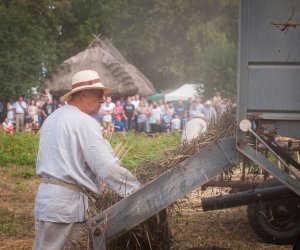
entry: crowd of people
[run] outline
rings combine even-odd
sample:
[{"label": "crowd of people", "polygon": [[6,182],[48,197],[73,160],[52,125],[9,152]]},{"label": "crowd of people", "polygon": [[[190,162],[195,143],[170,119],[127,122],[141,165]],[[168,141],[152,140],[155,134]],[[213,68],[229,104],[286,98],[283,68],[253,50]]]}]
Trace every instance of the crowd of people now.
[{"label": "crowd of people", "polygon": [[201,97],[191,98],[187,101],[180,100],[165,102],[162,100],[155,101],[149,100],[147,101],[145,97],[140,97],[139,95],[129,96],[126,100],[122,99],[116,99],[114,103],[111,97],[106,97],[98,113],[94,117],[100,123],[103,128],[103,134],[108,135],[114,132],[124,132],[133,129],[138,133],[149,133],[155,137],[158,133],[174,131],[182,131],[189,120],[195,118],[201,118],[205,120],[208,125],[213,125],[224,112],[233,104],[226,98],[222,99],[219,91],[216,94],[211,100],[208,100],[203,103]]},{"label": "crowd of people", "polygon": [[44,120],[52,113],[63,104],[54,99],[50,93],[49,89],[45,89],[43,93],[35,95],[32,99],[28,98],[25,99],[20,95],[16,101],[12,100],[6,103],[6,108],[0,100],[0,113],[3,118],[2,126],[3,130],[10,134],[21,131],[28,132],[32,131],[37,133]]},{"label": "crowd of people", "polygon": [[[194,118],[201,118],[205,120],[208,126],[213,124],[232,104],[227,98],[221,98],[220,92],[216,92],[215,96],[211,99],[203,102],[200,97],[191,98],[187,101],[180,100],[164,102],[163,100],[152,101],[138,95],[130,96],[126,99],[122,98],[118,98],[113,101],[110,96],[105,97],[98,113],[92,116],[101,124],[103,135],[106,136],[110,135],[114,132],[120,132],[124,133],[130,130],[134,130],[138,133],[144,132],[155,136],[160,133],[174,131],[182,131],[186,125],[188,121]],[[17,101],[11,101],[6,104],[6,115],[2,125],[3,129],[8,133],[23,131],[27,132],[32,131],[37,133],[43,122],[47,117],[63,104],[56,99],[54,99],[50,93],[48,88],[42,94],[38,94],[32,99],[24,99],[20,96]],[[0,111],[1,109],[1,101],[0,103]],[[2,111],[4,109],[2,103]]]}]

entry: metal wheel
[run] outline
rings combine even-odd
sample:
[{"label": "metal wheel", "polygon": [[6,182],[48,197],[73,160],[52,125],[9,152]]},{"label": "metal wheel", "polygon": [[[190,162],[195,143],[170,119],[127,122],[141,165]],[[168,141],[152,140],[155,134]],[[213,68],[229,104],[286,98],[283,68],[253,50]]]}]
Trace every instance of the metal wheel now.
[{"label": "metal wheel", "polygon": [[[274,197],[274,200],[270,201],[261,201],[254,204],[248,205],[247,211],[248,215],[248,219],[254,231],[262,238],[267,242],[277,244],[290,244],[294,243],[300,232],[300,197],[291,198],[279,197]],[[278,185],[278,181],[274,180],[270,180],[263,183],[256,188],[270,187]]]}]

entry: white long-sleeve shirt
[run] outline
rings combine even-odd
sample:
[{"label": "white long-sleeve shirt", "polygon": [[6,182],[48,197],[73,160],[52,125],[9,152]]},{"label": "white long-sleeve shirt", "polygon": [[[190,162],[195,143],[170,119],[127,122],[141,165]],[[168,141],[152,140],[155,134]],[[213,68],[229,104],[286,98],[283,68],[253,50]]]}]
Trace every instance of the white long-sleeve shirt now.
[{"label": "white long-sleeve shirt", "polygon": [[[65,182],[80,185],[97,194],[100,194],[99,185],[99,181],[103,181],[121,196],[125,196],[138,189],[140,184],[132,174],[126,169],[119,165],[119,160],[114,154],[110,145],[102,136],[99,124],[90,116],[80,111],[77,107],[70,105],[65,105],[57,110],[46,119],[41,129],[39,146],[36,169],[37,175],[53,178]],[[37,193],[35,207],[35,218],[38,220],[70,223],[84,221],[87,208],[87,199],[81,192],[73,190],[53,184],[41,183]]]}]

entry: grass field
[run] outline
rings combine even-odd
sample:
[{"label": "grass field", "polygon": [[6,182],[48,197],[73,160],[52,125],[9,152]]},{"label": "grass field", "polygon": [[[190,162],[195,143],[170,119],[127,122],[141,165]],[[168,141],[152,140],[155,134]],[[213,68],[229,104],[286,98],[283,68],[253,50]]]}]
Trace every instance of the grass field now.
[{"label": "grass field", "polygon": [[[13,135],[8,135],[0,132],[0,249],[31,249],[34,232],[34,218],[33,214],[35,194],[40,180],[35,176],[35,164],[39,137],[30,133],[17,133]],[[125,136],[121,135],[114,135],[109,139],[113,147],[123,148],[122,159],[123,165],[130,169],[135,169],[143,160],[153,160],[157,159],[162,155],[164,150],[169,149],[177,145],[180,137],[178,133],[164,134],[157,138],[153,138],[143,134],[137,135],[134,133],[130,133]]]}]

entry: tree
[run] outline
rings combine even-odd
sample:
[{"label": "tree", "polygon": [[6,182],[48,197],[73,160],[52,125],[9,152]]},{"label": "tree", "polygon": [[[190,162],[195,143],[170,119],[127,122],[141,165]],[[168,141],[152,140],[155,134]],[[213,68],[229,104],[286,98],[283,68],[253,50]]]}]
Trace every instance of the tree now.
[{"label": "tree", "polygon": [[19,95],[29,94],[32,86],[40,86],[48,69],[57,64],[57,44],[56,39],[59,35],[58,28],[58,16],[62,14],[61,10],[67,8],[67,1],[62,1],[58,2],[54,1],[29,1],[14,0],[10,1],[2,1],[0,4],[0,30],[1,28],[0,39],[1,52],[0,61],[0,86],[1,90],[0,98],[4,99],[15,98]]},{"label": "tree", "polygon": [[204,83],[207,95],[211,95],[215,88],[231,92],[235,91],[236,73],[238,0],[232,0],[125,0],[62,0],[58,1],[50,0],[15,0],[7,1],[1,0],[0,5],[0,44],[2,49],[0,59],[0,83],[1,91],[0,98],[15,97],[26,92],[33,86],[40,86],[47,75],[51,73],[67,58],[85,49],[96,35],[101,35],[112,39],[115,45],[128,60],[139,68],[154,84],[157,90],[178,87],[176,86],[187,82]]},{"label": "tree", "polygon": [[232,92],[235,90],[236,81],[237,33],[238,1],[234,0],[217,1],[207,0],[198,1],[196,0],[187,1],[183,0],[165,0],[139,1],[131,0],[128,6],[126,22],[117,22],[113,36],[117,46],[133,64],[138,65],[142,71],[153,81],[157,89],[171,88],[183,83],[189,82],[204,83],[207,95],[211,95],[215,88]]}]

